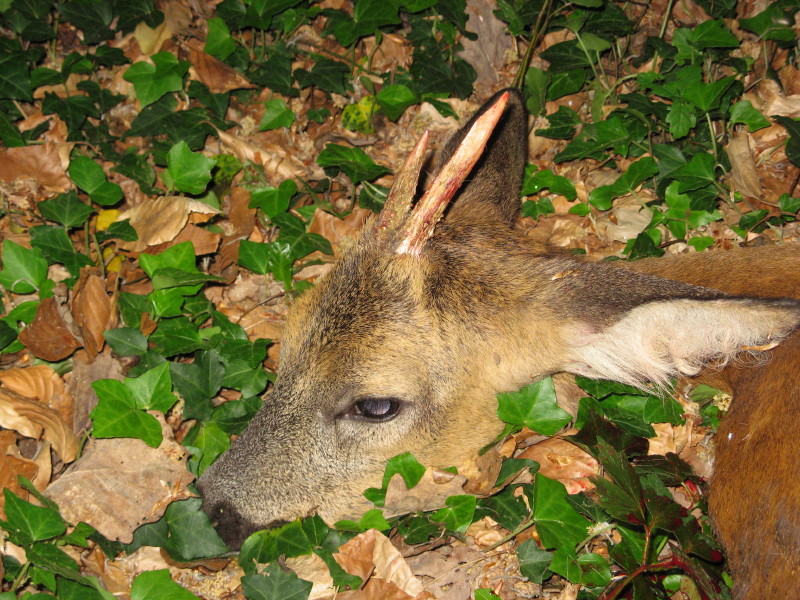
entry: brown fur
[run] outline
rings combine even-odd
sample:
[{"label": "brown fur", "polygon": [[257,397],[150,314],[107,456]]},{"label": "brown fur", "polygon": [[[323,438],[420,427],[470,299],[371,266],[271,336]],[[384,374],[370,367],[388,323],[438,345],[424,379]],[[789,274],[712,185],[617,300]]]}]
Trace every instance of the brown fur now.
[{"label": "brown fur", "polygon": [[[303,297],[292,310],[282,345],[281,368],[276,386],[247,430],[199,480],[205,506],[226,541],[235,546],[257,529],[317,510],[327,521],[356,516],[368,506],[360,492],[380,483],[386,459],[409,450],[425,465],[461,465],[503,428],[495,416],[497,392],[512,391],[542,376],[562,371],[617,379],[642,386],[646,380],[663,381],[676,374],[694,374],[705,360],[734,360],[741,347],[781,342],[800,324],[800,302],[777,298],[797,296],[798,286],[785,275],[800,272],[798,251],[770,249],[635,263],[595,263],[543,250],[509,225],[518,208],[519,187],[525,160],[525,115],[521,98],[512,92],[507,111],[474,174],[418,257],[397,251],[407,231],[369,228],[322,282]],[[798,411],[789,395],[786,362],[797,355],[795,333],[786,348],[762,369],[727,369],[732,382],[744,391],[725,423],[712,499],[712,512],[738,582],[737,599],[756,597],[745,587],[765,553],[779,557],[787,550],[794,557],[800,533],[793,529],[800,507],[779,484],[793,474],[794,455],[783,450],[782,410]],[[397,398],[401,409],[392,421],[376,423],[353,417],[353,408],[361,398]],[[775,566],[781,578],[792,574],[796,558],[781,558]],[[750,472],[773,460],[785,465],[782,469],[765,468],[755,476]],[[758,589],[782,580],[765,573]],[[771,510],[766,524],[759,522],[762,502]],[[766,385],[776,385],[775,398],[758,392]],[[737,491],[747,486],[749,499],[740,503]],[[746,530],[744,547],[737,542],[738,531]],[[787,426],[790,441],[797,425]],[[760,538],[755,555],[749,548]]]}]

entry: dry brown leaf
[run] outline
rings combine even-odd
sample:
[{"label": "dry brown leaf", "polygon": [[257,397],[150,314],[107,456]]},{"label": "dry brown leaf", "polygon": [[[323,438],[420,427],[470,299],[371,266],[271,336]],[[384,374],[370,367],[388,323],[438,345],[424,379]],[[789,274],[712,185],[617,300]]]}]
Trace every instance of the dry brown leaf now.
[{"label": "dry brown leaf", "polygon": [[480,576],[480,568],[484,564],[479,560],[484,557],[483,553],[471,546],[456,542],[451,546],[447,546],[406,559],[415,575],[423,581],[426,589],[432,591],[439,600],[461,600],[472,597],[472,590],[476,587],[475,580]]},{"label": "dry brown leaf", "polygon": [[784,116],[792,118],[800,117],[800,95],[796,95],[784,96],[780,94],[776,94],[764,106],[763,114],[770,115]]},{"label": "dry brown leaf", "polygon": [[220,60],[208,54],[201,49],[193,47],[190,50],[189,60],[191,64],[190,74],[193,70],[195,76],[190,77],[200,81],[207,86],[212,93],[224,93],[234,90],[255,87],[248,80],[231,67]]},{"label": "dry brown leaf", "polygon": [[588,477],[599,474],[599,465],[595,459],[572,443],[558,437],[554,437],[535,444],[520,453],[516,458],[532,459],[541,465],[538,472],[544,476],[561,482],[567,489],[568,493],[573,494],[594,487],[588,479]]},{"label": "dry brown leaf", "polygon": [[424,591],[421,582],[414,576],[405,560],[397,549],[393,546],[388,538],[376,530],[370,530],[355,537],[340,548],[338,553],[334,554],[335,560],[350,574],[357,575],[366,581],[373,576],[394,584],[407,595],[414,597]]},{"label": "dry brown leaf", "polygon": [[172,439],[172,432],[160,416],[156,414],[161,422],[164,439],[158,448],[151,448],[141,440],[128,438],[94,439],[77,462],[44,492],[58,504],[64,517],[71,522],[86,521],[110,539],[130,543],[135,529],[142,524],[156,521],[160,518],[170,501],[184,499],[191,496],[186,486],[195,478],[186,468],[186,450]]},{"label": "dry brown leaf", "polygon": [[[38,471],[38,465],[33,461],[9,453],[11,449],[16,450],[16,435],[11,431],[0,431],[0,488],[7,488],[21,498],[27,499],[29,495],[18,483],[18,476],[21,475],[30,480],[34,479]],[[4,504],[4,499],[0,496],[0,518],[5,519]]]},{"label": "dry brown leaf", "polygon": [[73,368],[68,388],[69,393],[74,400],[73,418],[72,423],[74,431],[82,434],[90,425],[89,413],[94,409],[98,400],[95,392],[91,384],[98,379],[115,379],[119,381],[123,380],[122,369],[118,360],[107,353],[98,355],[93,361],[89,361],[84,351],[78,351],[73,358]]},{"label": "dry brown leaf", "polygon": [[761,197],[762,188],[751,149],[748,134],[744,133],[735,133],[733,137],[725,147],[731,166],[731,172],[735,188],[745,196],[753,198]]},{"label": "dry brown leaf", "polygon": [[98,353],[102,351],[105,341],[103,332],[114,327],[116,319],[115,301],[106,294],[104,281],[101,277],[85,269],[74,289],[71,312],[75,322],[81,333],[88,358],[91,362]]},{"label": "dry brown leaf", "polygon": [[80,441],[70,428],[63,420],[58,412],[41,402],[27,398],[7,389],[0,389],[0,426],[8,429],[12,429],[27,437],[38,439],[42,436],[51,443],[56,451],[64,462],[71,462],[76,458],[80,445]]},{"label": "dry brown leaf", "polygon": [[215,253],[219,247],[220,241],[222,238],[221,234],[212,232],[208,230],[194,225],[190,221],[170,243],[162,245],[154,246],[148,251],[159,252],[164,248],[188,241],[192,243],[196,255],[201,256]]},{"label": "dry brown leaf", "polygon": [[471,64],[477,73],[476,88],[480,86],[491,90],[498,89],[500,79],[499,75],[505,62],[507,52],[512,46],[514,42],[513,37],[509,34],[507,25],[498,19],[494,14],[497,4],[489,0],[466,0],[466,11],[469,16],[467,24],[467,28],[478,35],[477,39],[462,38],[461,42],[463,49],[458,55]]},{"label": "dry brown leaf", "polygon": [[342,219],[334,216],[320,209],[316,210],[309,228],[309,232],[320,234],[331,242],[335,251],[338,251],[338,247],[343,241],[348,240],[353,241],[356,237],[363,229],[367,220],[372,213],[368,210],[356,206],[349,215]]},{"label": "dry brown leaf", "polygon": [[36,365],[23,368],[16,368],[0,373],[0,383],[5,387],[23,396],[43,402],[52,407],[51,399],[66,393],[63,381],[53,369],[45,365]]},{"label": "dry brown leaf", "polygon": [[188,221],[190,213],[195,212],[206,214],[217,214],[218,211],[199,201],[181,196],[162,196],[136,206],[120,214],[118,220],[130,219],[131,226],[136,230],[139,240],[132,242],[126,242],[120,245],[125,249],[140,252],[148,247],[172,241],[176,238]]},{"label": "dry brown leaf", "polygon": [[463,487],[466,482],[466,477],[434,468],[428,468],[416,486],[409,490],[400,474],[396,474],[391,478],[387,487],[384,509],[384,514],[388,517],[438,509],[444,507],[446,499],[450,496],[464,493]]},{"label": "dry brown leaf", "polygon": [[53,369],[45,365],[36,365],[22,368],[16,368],[0,373],[0,383],[7,388],[23,396],[40,400],[58,412],[65,424],[72,427],[74,420],[74,403],[72,398],[65,388],[63,381]]},{"label": "dry brown leaf", "polygon": [[59,312],[56,299],[52,297],[41,301],[38,307],[33,322],[20,332],[19,339],[35,356],[50,362],[56,362],[66,358],[82,345],[68,327]]},{"label": "dry brown leaf", "polygon": [[293,156],[291,149],[275,144],[266,143],[256,146],[226,132],[218,130],[220,141],[231,150],[239,161],[244,162],[251,161],[263,166],[266,174],[271,180],[280,181],[288,179],[301,177],[305,172],[305,166]]},{"label": "dry brown leaf", "polygon": [[337,592],[334,586],[330,572],[325,562],[320,557],[315,554],[311,554],[294,558],[286,558],[286,564],[299,578],[312,583],[312,588],[307,600],[332,600],[337,597]]},{"label": "dry brown leaf", "polygon": [[36,180],[38,184],[53,192],[62,193],[70,189],[72,184],[66,173],[66,169],[69,162],[69,153],[73,145],[72,143],[46,143],[42,144],[10,148],[0,150],[0,179],[9,183],[19,178],[31,178]]},{"label": "dry brown leaf", "polygon": [[140,22],[136,27],[134,33],[136,39],[143,54],[150,55],[158,53],[165,41],[171,38],[174,32],[169,22],[165,19],[154,29],[150,28],[144,21]]},{"label": "dry brown leaf", "polygon": [[595,227],[597,232],[608,240],[625,242],[638,236],[650,223],[653,215],[637,199],[631,198],[618,201],[610,213],[601,213],[595,220]]}]

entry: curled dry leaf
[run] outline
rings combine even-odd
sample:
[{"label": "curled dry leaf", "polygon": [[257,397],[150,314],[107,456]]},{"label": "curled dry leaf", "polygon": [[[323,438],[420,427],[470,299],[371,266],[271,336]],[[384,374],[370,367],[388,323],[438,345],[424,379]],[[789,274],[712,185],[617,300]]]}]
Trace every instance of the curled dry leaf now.
[{"label": "curled dry leaf", "polygon": [[186,468],[186,452],[172,437],[171,431],[160,415],[153,413],[161,421],[164,440],[158,448],[151,448],[141,440],[128,438],[98,439],[92,441],[79,460],[44,492],[58,504],[64,517],[71,522],[86,521],[111,540],[131,542],[134,530],[140,525],[159,520],[170,501],[192,497],[186,486],[195,478]]},{"label": "curled dry leaf", "polygon": [[371,212],[365,209],[359,207],[355,207],[352,212],[343,218],[338,218],[320,209],[316,210],[309,228],[309,232],[320,234],[331,242],[336,251],[343,241],[352,240],[361,232],[367,220],[370,216]]},{"label": "curled dry leaf", "polygon": [[784,96],[780,94],[775,94],[764,106],[763,114],[768,115],[784,116],[792,118],[796,118],[800,117],[800,95]]},{"label": "curled dry leaf", "polygon": [[725,147],[731,166],[731,172],[735,188],[745,196],[753,198],[761,197],[761,184],[751,149],[748,134],[744,133],[736,133]]},{"label": "curled dry leaf", "polygon": [[[11,431],[0,431],[0,487],[7,488],[18,496],[27,499],[29,493],[20,487],[18,480],[19,474],[31,480],[35,477],[38,471],[38,466],[34,461],[19,457],[16,445],[16,435]],[[5,519],[4,504],[4,498],[0,497],[0,518]]]},{"label": "curled dry leaf", "polygon": [[216,58],[193,46],[190,50],[189,60],[192,66],[190,70],[195,76],[191,79],[197,79],[207,86],[212,93],[223,93],[238,89],[243,89],[255,87],[248,80],[231,67]]},{"label": "curled dry leaf", "polygon": [[349,596],[350,592],[338,595],[336,599],[362,598],[371,600],[386,599],[409,600],[415,598],[433,597],[425,594],[422,584],[412,573],[406,561],[386,536],[375,530],[370,530],[357,536],[342,546],[334,556],[335,560],[349,573],[361,577],[365,584],[360,592],[364,594]]},{"label": "curled dry leaf", "polygon": [[151,246],[173,241],[188,222],[190,213],[199,213],[209,215],[218,214],[218,211],[201,202],[181,196],[161,196],[134,207],[120,214],[118,220],[130,219],[131,226],[136,230],[139,239],[132,242],[125,242],[119,245],[124,249],[139,252]]},{"label": "curled dry leaf", "polygon": [[595,487],[587,478],[599,474],[599,466],[596,460],[588,454],[573,444],[561,438],[554,437],[535,444],[519,454],[517,458],[534,460],[541,465],[538,472],[546,477],[559,481],[567,487],[567,492],[572,494]]},{"label": "curled dry leaf", "polygon": [[93,361],[89,361],[84,351],[78,351],[73,358],[73,369],[68,386],[69,393],[74,400],[72,425],[75,432],[82,433],[91,425],[89,414],[97,404],[98,399],[91,384],[98,379],[115,379],[119,381],[123,380],[122,368],[118,359],[108,354],[99,354]]},{"label": "curled dry leaf", "polygon": [[461,42],[463,49],[458,55],[472,65],[477,73],[476,86],[485,86],[489,89],[499,89],[499,75],[505,62],[505,54],[511,47],[514,41],[513,37],[508,33],[508,26],[493,14],[498,4],[489,0],[467,0],[467,13],[469,17],[467,24],[467,28],[478,35],[478,39],[472,40],[465,37]]},{"label": "curled dry leaf", "polygon": [[22,436],[38,439],[43,436],[45,440],[49,441],[64,462],[70,462],[76,459],[80,444],[79,440],[57,411],[41,402],[27,398],[8,389],[0,389],[0,426],[19,432]]},{"label": "curled dry leaf", "polygon": [[312,588],[307,600],[332,600],[337,597],[337,591],[334,587],[334,583],[329,570],[325,562],[320,557],[315,554],[311,554],[292,558],[286,558],[286,564],[299,578],[312,583]]},{"label": "curled dry leaf", "polygon": [[396,473],[391,479],[388,485],[384,507],[384,514],[389,517],[418,512],[435,510],[444,507],[446,499],[450,496],[464,494],[463,487],[467,478],[463,475],[455,475],[449,472],[434,468],[428,468],[419,482],[411,490],[407,489],[401,475]]},{"label": "curled dry leaf", "polygon": [[90,362],[101,351],[105,343],[103,332],[114,327],[116,319],[115,304],[115,299],[106,295],[104,279],[86,269],[81,272],[81,277],[74,289],[71,311],[76,325],[79,329],[83,338],[84,346]]},{"label": "curled dry leaf", "polygon": [[62,194],[71,188],[72,184],[66,173],[69,157],[73,144],[69,143],[49,143],[9,148],[0,150],[0,179],[10,183],[19,178],[31,178],[36,180],[38,184],[51,191]]},{"label": "curled dry leaf", "polygon": [[[486,564],[481,559],[486,557],[482,552],[470,545],[466,545],[460,542],[456,542],[449,546],[445,546],[408,558],[407,561],[413,572],[424,584],[425,588],[432,591],[438,600],[461,600],[473,597],[473,589],[480,587],[476,581],[480,576]],[[528,596],[532,598],[537,596]]]},{"label": "curled dry leaf", "polygon": [[[200,227],[198,227],[189,222],[184,227],[174,239],[169,243],[159,246],[152,247],[153,251],[159,252],[168,247],[187,241],[191,242],[197,256],[212,254],[216,252],[220,243],[221,235]],[[192,216],[189,217],[191,222]]]},{"label": "curled dry leaf", "polygon": [[33,322],[20,332],[19,339],[35,356],[49,362],[56,362],[68,357],[78,348],[82,345],[72,332],[59,312],[57,300],[52,296],[41,301],[38,307]]},{"label": "curled dry leaf", "polygon": [[304,165],[292,155],[291,149],[276,144],[266,143],[256,146],[226,132],[218,131],[220,141],[232,151],[238,160],[244,163],[248,161],[263,165],[265,172],[270,179],[276,181],[301,177],[305,171]]}]

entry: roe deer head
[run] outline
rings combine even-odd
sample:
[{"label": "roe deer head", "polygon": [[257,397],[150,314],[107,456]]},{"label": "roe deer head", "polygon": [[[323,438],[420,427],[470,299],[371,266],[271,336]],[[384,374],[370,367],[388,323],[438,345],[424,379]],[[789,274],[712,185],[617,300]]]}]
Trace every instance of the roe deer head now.
[{"label": "roe deer head", "polygon": [[[360,492],[380,483],[387,459],[410,450],[421,463],[446,467],[462,464],[503,429],[496,416],[496,393],[515,390],[543,376],[562,371],[642,386],[649,381],[663,384],[678,374],[695,375],[709,359],[724,363],[743,349],[776,344],[791,336],[800,323],[800,301],[725,295],[726,287],[735,294],[790,296],[798,291],[761,289],[753,282],[742,291],[727,285],[726,278],[747,279],[730,271],[724,260],[656,260],[626,265],[593,262],[546,250],[512,227],[519,210],[520,187],[527,156],[527,116],[521,96],[511,89],[495,95],[447,145],[439,174],[420,201],[412,207],[427,137],[423,137],[397,177],[383,211],[319,284],[300,298],[292,308],[282,341],[280,371],[273,391],[244,433],[198,480],[206,510],[229,545],[238,546],[251,532],[316,511],[329,522],[359,516],[369,505]],[[800,270],[796,251],[773,249],[738,261],[751,269],[776,272],[775,281],[788,279],[782,269]],[[800,502],[790,515],[792,567],[798,564]],[[739,521],[721,534],[730,548]],[[747,436],[745,415],[731,443]],[[773,544],[764,549],[777,552],[779,532],[771,531]],[[737,575],[747,571],[744,559],[732,564]],[[759,402],[778,407],[781,397],[760,398]],[[736,472],[736,449],[728,460]],[[744,381],[751,370],[736,371]],[[724,492],[736,494],[735,483]]]}]

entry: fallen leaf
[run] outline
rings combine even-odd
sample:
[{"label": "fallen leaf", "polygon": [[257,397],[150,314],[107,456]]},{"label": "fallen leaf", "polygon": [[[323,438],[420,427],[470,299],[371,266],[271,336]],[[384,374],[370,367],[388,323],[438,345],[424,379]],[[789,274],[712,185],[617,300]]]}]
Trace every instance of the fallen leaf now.
[{"label": "fallen leaf", "polygon": [[75,460],[80,446],[80,441],[70,428],[63,420],[58,412],[41,402],[27,398],[7,389],[0,389],[0,426],[17,431],[23,436],[38,439],[42,437],[51,443],[58,454],[65,463]]},{"label": "fallen leaf", "polygon": [[218,130],[219,140],[231,150],[239,161],[243,163],[250,161],[263,166],[267,175],[271,180],[280,181],[303,176],[305,172],[305,166],[293,156],[291,148],[269,143],[254,145],[247,142],[238,137],[226,132]]},{"label": "fallen leaf", "polygon": [[[18,480],[19,475],[31,480],[35,477],[38,471],[38,466],[34,461],[22,458],[9,453],[10,449],[17,450],[16,443],[16,435],[11,431],[0,431],[0,487],[8,489],[18,496],[24,499],[28,499],[29,493],[19,485]],[[6,519],[4,509],[4,498],[0,496],[0,518]]]},{"label": "fallen leaf", "polygon": [[444,507],[446,499],[450,496],[463,494],[466,477],[460,474],[458,475],[435,468],[428,468],[416,486],[408,490],[400,473],[396,474],[391,478],[387,487],[384,509],[384,514],[389,517],[434,510]]},{"label": "fallen leaf", "polygon": [[299,578],[313,583],[312,588],[307,600],[332,600],[337,597],[337,591],[334,587],[333,579],[325,562],[320,557],[315,554],[307,555],[285,559],[285,563]]},{"label": "fallen leaf", "polygon": [[98,379],[115,379],[119,381],[123,381],[122,367],[117,359],[106,353],[98,355],[93,361],[89,361],[84,351],[78,351],[73,358],[73,368],[67,391],[74,400],[72,427],[77,433],[82,434],[91,424],[89,414],[97,404],[98,400],[95,392],[91,384]]},{"label": "fallen leaf", "polygon": [[735,188],[745,196],[757,199],[761,194],[761,184],[750,146],[749,135],[745,133],[736,133],[725,147],[731,166],[731,172]]},{"label": "fallen leaf", "polygon": [[199,80],[207,86],[212,93],[224,93],[234,90],[251,88],[256,87],[237,71],[228,65],[198,48],[191,46],[189,60],[192,66],[190,70],[190,78]]},{"label": "fallen leaf", "polygon": [[140,252],[151,246],[173,241],[183,229],[188,222],[190,213],[195,212],[211,215],[220,212],[203,203],[183,196],[161,196],[134,207],[120,214],[118,220],[130,219],[130,225],[136,230],[139,240],[121,243],[120,247],[133,251]]},{"label": "fallen leaf", "polygon": [[192,496],[187,487],[195,477],[186,470],[187,455],[183,447],[172,439],[172,432],[159,414],[153,413],[161,422],[164,439],[158,448],[151,448],[141,440],[128,438],[94,439],[77,462],[44,492],[58,504],[64,517],[71,522],[86,521],[108,538],[126,543],[131,541],[135,529],[142,524],[156,521],[160,518],[170,501],[184,499]]},{"label": "fallen leaf", "polygon": [[74,287],[71,312],[76,325],[79,329],[83,338],[84,347],[90,362],[101,351],[105,343],[104,332],[108,329],[112,329],[116,323],[115,300],[107,295],[103,278],[87,269],[83,269],[78,283]]},{"label": "fallen leaf", "polygon": [[58,305],[54,296],[41,301],[38,307],[33,322],[20,332],[19,339],[35,356],[49,362],[56,362],[66,358],[82,345],[73,334],[58,311]]},{"label": "fallen leaf", "polygon": [[540,466],[538,473],[544,476],[561,482],[567,488],[567,492],[572,494],[595,487],[587,478],[599,474],[599,466],[596,460],[588,454],[573,444],[561,438],[554,437],[535,444],[520,453],[516,458],[535,460]]},{"label": "fallen leaf", "polygon": [[72,398],[65,388],[62,378],[50,367],[46,365],[35,365],[22,368],[16,368],[0,373],[0,384],[6,388],[28,398],[37,399],[53,409],[57,410],[64,422],[70,426],[73,422],[73,402]]},{"label": "fallen leaf", "polygon": [[370,580],[374,577],[382,579],[393,584],[400,590],[406,594],[403,598],[416,596],[424,591],[421,582],[414,576],[405,560],[397,549],[393,546],[388,538],[376,530],[370,530],[355,537],[339,548],[339,552],[334,554],[335,559],[347,573],[360,576],[368,585]]},{"label": "fallen leaf", "polygon": [[68,143],[45,143],[4,149],[0,150],[0,179],[10,183],[19,178],[34,178],[38,184],[53,192],[62,193],[70,189],[73,185],[66,173],[66,169],[69,162],[69,153],[74,144]]}]

